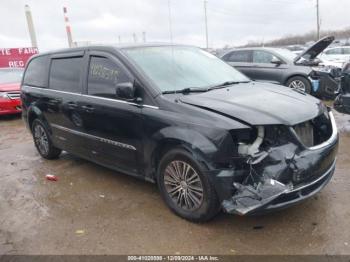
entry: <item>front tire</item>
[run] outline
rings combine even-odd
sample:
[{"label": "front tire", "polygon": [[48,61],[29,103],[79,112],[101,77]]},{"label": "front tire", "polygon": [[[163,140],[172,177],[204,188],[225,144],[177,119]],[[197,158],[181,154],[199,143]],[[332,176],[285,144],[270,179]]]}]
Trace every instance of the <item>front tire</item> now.
[{"label": "front tire", "polygon": [[41,120],[37,119],[35,119],[32,124],[32,131],[34,142],[35,145],[39,153],[43,158],[48,159],[54,159],[58,158],[61,153],[61,149],[55,147],[52,142],[46,127]]},{"label": "front tire", "polygon": [[287,81],[286,86],[288,86],[288,87],[302,91],[308,94],[311,94],[311,85],[308,79],[304,77],[298,76],[294,76],[296,77],[292,77]]},{"label": "front tire", "polygon": [[163,199],[167,205],[176,215],[193,222],[204,222],[209,220],[215,216],[220,209],[220,204],[214,188],[198,162],[194,159],[192,155],[183,149],[173,149],[166,153],[160,162],[158,170],[158,186]]}]

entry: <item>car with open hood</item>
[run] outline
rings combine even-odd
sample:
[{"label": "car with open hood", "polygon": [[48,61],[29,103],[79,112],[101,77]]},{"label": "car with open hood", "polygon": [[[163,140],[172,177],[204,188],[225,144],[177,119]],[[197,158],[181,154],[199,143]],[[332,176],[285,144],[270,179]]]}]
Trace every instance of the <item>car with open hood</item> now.
[{"label": "car with open hood", "polygon": [[228,51],[221,56],[222,59],[246,75],[253,80],[270,82],[288,86],[316,96],[330,98],[334,98],[338,90],[337,70],[334,70],[332,66],[323,66],[321,60],[317,58],[322,51],[333,42],[334,37],[325,37],[297,55],[289,50],[282,48],[263,47],[249,48],[239,48]]},{"label": "car with open hood", "polygon": [[254,82],[212,54],[195,47],[180,45],[143,44],[131,46],[95,46],[67,49],[37,55],[28,62],[21,87],[23,106],[23,117],[33,136],[34,143],[40,155],[47,159],[57,158],[63,150],[112,169],[156,184],[167,206],[176,214],[191,221],[208,221],[221,210],[229,213],[245,215],[283,208],[297,203],[319,192],[330,180],[335,168],[338,140],[337,128],[331,111],[319,100],[298,90],[273,84]]},{"label": "car with open hood", "polygon": [[20,84],[23,72],[23,69],[19,68],[1,68],[0,71],[0,115],[18,114],[21,113],[20,87]]}]

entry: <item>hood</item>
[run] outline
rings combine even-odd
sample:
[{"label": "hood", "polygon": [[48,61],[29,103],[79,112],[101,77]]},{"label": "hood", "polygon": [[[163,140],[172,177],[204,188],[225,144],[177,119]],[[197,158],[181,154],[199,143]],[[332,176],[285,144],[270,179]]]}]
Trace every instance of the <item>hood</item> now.
[{"label": "hood", "polygon": [[302,58],[308,61],[312,61],[313,60],[335,40],[334,36],[328,36],[323,38],[318,41],[301,53],[294,59],[294,63],[297,63]]},{"label": "hood", "polygon": [[18,91],[20,91],[20,83],[8,83],[4,84],[0,84],[0,92]]},{"label": "hood", "polygon": [[299,93],[287,87],[272,84],[251,82],[238,84],[227,88],[218,89],[202,93],[193,93],[189,95],[184,95],[179,98],[181,102],[215,112],[220,114],[240,121],[246,124],[255,125],[276,125],[280,124],[290,126],[312,119],[324,112],[327,109],[321,101],[309,95]]}]

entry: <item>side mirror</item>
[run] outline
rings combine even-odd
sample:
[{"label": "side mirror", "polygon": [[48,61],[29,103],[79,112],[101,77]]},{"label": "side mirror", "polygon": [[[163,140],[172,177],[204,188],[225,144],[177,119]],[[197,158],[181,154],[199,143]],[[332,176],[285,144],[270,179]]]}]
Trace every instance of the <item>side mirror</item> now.
[{"label": "side mirror", "polygon": [[282,63],[282,61],[276,57],[273,57],[271,61],[272,64],[281,65]]},{"label": "side mirror", "polygon": [[116,86],[116,93],[117,97],[128,100],[134,99],[135,92],[135,88],[133,83],[131,82],[121,82],[123,83],[118,83]]}]

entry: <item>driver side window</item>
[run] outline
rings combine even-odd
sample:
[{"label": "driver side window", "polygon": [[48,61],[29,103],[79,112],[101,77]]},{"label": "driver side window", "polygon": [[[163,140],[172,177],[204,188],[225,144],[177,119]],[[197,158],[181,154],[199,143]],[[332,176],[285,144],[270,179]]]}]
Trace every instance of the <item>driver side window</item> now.
[{"label": "driver side window", "polygon": [[100,56],[91,56],[89,65],[88,84],[88,94],[90,95],[108,98],[117,99],[122,99],[117,97],[116,90],[116,85],[120,83],[131,82],[131,80],[121,65],[116,63],[108,58]]},{"label": "driver side window", "polygon": [[256,63],[271,63],[271,62],[274,58],[278,59],[275,56],[268,52],[259,50],[257,50],[253,52],[253,62]]}]

